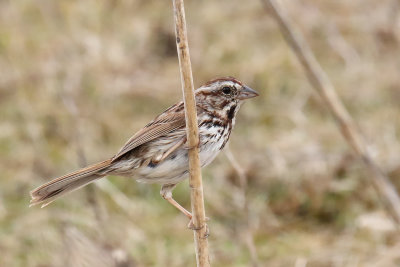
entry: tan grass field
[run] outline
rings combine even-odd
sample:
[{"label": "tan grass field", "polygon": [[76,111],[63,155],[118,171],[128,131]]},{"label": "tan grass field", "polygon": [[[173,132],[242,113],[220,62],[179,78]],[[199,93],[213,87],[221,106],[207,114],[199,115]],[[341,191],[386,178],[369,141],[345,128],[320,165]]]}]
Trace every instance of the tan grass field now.
[{"label": "tan grass field", "polygon": [[[48,180],[75,169],[85,162],[92,163],[112,156],[128,138],[164,109],[182,98],[175,42],[171,1],[139,0],[60,0],[56,1],[0,0],[0,266],[195,266],[193,232],[186,228],[187,219],[159,196],[159,186],[140,184],[128,179],[113,177],[67,196],[43,209],[36,207],[28,208],[30,190]],[[237,173],[223,152],[203,172],[206,208],[211,234],[209,238],[212,266],[400,266],[400,238],[368,179],[369,174],[348,148],[327,110],[308,82],[300,65],[283,39],[277,26],[258,0],[186,1],[186,12],[195,86],[219,76],[233,75],[261,93],[259,97],[247,102],[241,109],[229,148],[247,175],[248,186],[244,195]],[[283,4],[309,43],[368,142],[374,158],[400,190],[400,6],[396,0],[339,0],[335,1],[283,0]],[[173,196],[186,207],[191,206],[187,181],[177,187]]]}]

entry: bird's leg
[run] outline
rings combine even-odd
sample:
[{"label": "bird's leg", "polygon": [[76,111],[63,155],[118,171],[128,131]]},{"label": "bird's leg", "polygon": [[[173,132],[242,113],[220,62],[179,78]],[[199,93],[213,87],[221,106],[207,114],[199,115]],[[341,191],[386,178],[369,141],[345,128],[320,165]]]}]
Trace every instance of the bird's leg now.
[{"label": "bird's leg", "polygon": [[174,206],[184,214],[191,220],[192,218],[192,214],[188,211],[172,198],[172,190],[175,188],[176,184],[166,184],[164,185],[163,185],[160,192],[161,196],[171,204]]},{"label": "bird's leg", "polygon": [[[196,228],[195,227],[192,220],[192,214],[188,211],[172,198],[172,190],[175,188],[176,184],[163,184],[160,193],[162,197],[188,217],[190,221],[189,220],[188,228],[192,230],[200,230]],[[205,221],[209,221],[209,218],[207,217],[206,216]],[[209,234],[210,233],[207,233],[207,237]]]}]

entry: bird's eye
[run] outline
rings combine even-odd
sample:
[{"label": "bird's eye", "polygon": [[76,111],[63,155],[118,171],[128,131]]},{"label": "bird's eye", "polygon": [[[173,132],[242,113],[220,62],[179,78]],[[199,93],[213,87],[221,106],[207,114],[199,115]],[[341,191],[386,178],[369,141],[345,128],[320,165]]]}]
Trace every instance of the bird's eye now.
[{"label": "bird's eye", "polygon": [[231,88],[227,86],[222,88],[222,92],[227,95],[231,93]]}]

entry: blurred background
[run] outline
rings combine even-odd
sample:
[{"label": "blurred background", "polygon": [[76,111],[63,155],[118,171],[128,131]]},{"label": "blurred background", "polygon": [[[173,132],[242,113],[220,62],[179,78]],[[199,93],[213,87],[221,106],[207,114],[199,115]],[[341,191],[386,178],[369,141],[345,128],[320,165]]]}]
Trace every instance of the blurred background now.
[{"label": "blurred background", "polygon": [[[38,207],[28,208],[30,190],[53,178],[88,164],[111,157],[129,137],[157,115],[182,97],[174,34],[172,1],[136,0],[43,0],[2,0],[0,7],[0,266],[195,266],[192,230],[187,229],[187,219],[159,196],[160,186],[140,184],[128,179],[112,177],[71,194],[43,209]],[[368,179],[368,173],[350,151],[328,112],[307,81],[301,67],[283,39],[275,23],[259,1],[203,0],[185,2],[195,87],[218,76],[235,76],[261,93],[259,97],[248,101],[241,109],[229,148],[239,165],[239,172],[233,166],[226,153],[221,153],[211,165],[203,169],[206,208],[211,234],[209,241],[213,266],[400,266],[400,238]],[[286,0],[282,2],[337,88],[338,93],[355,119],[371,147],[373,156],[400,191],[400,28],[398,0],[340,0],[334,1]],[[174,190],[174,197],[186,207],[191,207],[187,180]]]}]

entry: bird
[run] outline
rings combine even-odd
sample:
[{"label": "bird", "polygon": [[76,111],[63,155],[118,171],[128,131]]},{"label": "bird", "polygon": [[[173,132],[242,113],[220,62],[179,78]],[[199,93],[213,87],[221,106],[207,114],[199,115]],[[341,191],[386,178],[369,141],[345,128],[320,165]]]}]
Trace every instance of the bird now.
[{"label": "bird", "polygon": [[[173,105],[160,114],[156,118],[134,134],[114,156],[108,159],[54,179],[38,187],[30,192],[31,199],[30,206],[41,204],[43,208],[60,197],[109,175],[131,177],[139,182],[148,183],[157,183],[161,185],[160,195],[184,214],[191,220],[193,215],[173,199],[172,192],[177,184],[189,177],[188,149],[184,105],[183,100]],[[209,165],[225,146],[228,141],[235,123],[237,113],[244,101],[259,95],[256,91],[245,85],[235,77],[221,77],[209,81],[195,90],[196,109],[198,118],[199,146],[199,156],[201,167]]]}]

